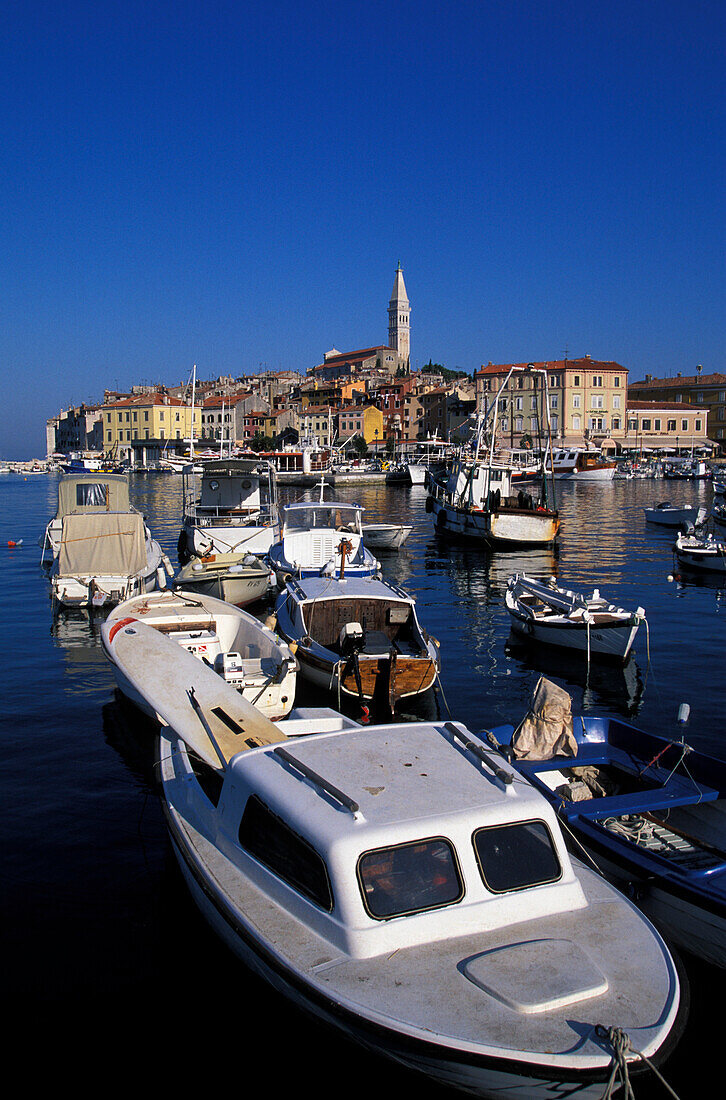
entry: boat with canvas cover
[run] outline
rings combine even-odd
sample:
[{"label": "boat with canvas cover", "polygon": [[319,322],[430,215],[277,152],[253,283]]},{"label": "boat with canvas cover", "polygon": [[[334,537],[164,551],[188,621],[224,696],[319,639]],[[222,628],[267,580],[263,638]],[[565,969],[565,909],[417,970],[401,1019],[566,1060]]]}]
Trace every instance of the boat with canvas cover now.
[{"label": "boat with canvas cover", "polygon": [[242,608],[263,598],[271,587],[271,572],[260,557],[247,553],[237,554],[210,554],[203,557],[193,557],[180,569],[171,582],[171,587],[213,596]]},{"label": "boat with canvas cover", "polygon": [[569,694],[542,676],[534,692],[528,713],[518,727],[506,726],[493,729],[489,739],[553,805],[577,848],[586,851],[600,870],[631,893],[648,916],[676,946],[721,967],[726,967],[726,764],[694,749],[684,741],[673,741],[612,718],[572,715]]},{"label": "boat with canvas cover", "polygon": [[596,873],[570,859],[551,804],[462,724],[417,722],[331,729],[325,715],[248,727],[240,714],[235,745],[215,745],[216,733],[199,748],[199,739],[226,708],[184,698],[188,742],[176,721],[160,728],[158,746],[162,801],[173,849],[194,901],[215,932],[248,967],[299,1008],[366,1046],[444,1085],[481,1097],[544,1100],[554,1095],[599,1100],[619,1065],[629,1082],[663,1062],[679,1038],[688,996],[665,942],[633,904]]},{"label": "boat with canvas cover", "polygon": [[[290,713],[295,697],[297,662],[290,647],[257,619],[241,609],[213,597],[193,592],[167,591],[129,599],[113,610],[102,627],[101,638],[103,651],[111,663],[119,690],[148,715],[159,720],[160,715],[148,686],[149,675],[162,675],[157,648],[167,651],[166,641],[170,640],[239,693],[270,719],[278,719]],[[137,631],[126,638],[137,642],[136,649],[143,649],[150,671],[140,675],[135,665],[125,665],[119,658],[119,648],[113,644],[122,625]],[[166,688],[175,686],[182,693],[189,684],[188,660],[179,668],[168,662]],[[156,637],[144,631],[138,639],[138,623],[154,629]]]},{"label": "boat with canvas cover", "polygon": [[609,657],[625,662],[631,649],[640,626],[645,620],[645,612],[642,606],[631,612],[612,604],[601,596],[597,588],[589,596],[557,585],[553,577],[547,583],[520,573],[509,578],[505,595],[505,606],[510,615],[513,631],[530,641],[578,650],[590,656]]},{"label": "boat with canvas cover", "polygon": [[270,464],[256,459],[223,458],[205,461],[199,473],[190,465],[182,471],[182,486],[184,515],[177,550],[180,565],[185,565],[192,556],[203,557],[211,554],[242,553],[265,554],[272,544],[277,516],[277,487],[275,470]]},{"label": "boat with canvas cover", "polygon": [[130,504],[128,475],[98,471],[62,475],[58,487],[58,505],[56,514],[48,523],[42,541],[41,563],[48,566],[54,608],[111,606],[133,595],[166,587],[166,578],[174,573],[171,563],[158,542],[151,534],[142,514]]},{"label": "boat with canvas cover", "polygon": [[387,711],[394,712],[400,700],[422,695],[434,686],[440,666],[438,642],[427,634],[418,621],[414,599],[403,590],[379,578],[368,576],[340,580],[333,578],[289,579],[275,606],[276,629],[289,644],[295,644],[301,675],[312,684],[341,698],[358,699],[363,706],[372,702]]}]

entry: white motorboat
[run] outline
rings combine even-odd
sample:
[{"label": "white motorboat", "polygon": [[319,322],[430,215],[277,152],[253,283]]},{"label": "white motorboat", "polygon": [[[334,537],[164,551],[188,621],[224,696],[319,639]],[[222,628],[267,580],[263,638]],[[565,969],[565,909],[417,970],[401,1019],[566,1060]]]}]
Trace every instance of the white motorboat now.
[{"label": "white motorboat", "polygon": [[358,699],[364,707],[373,702],[377,708],[394,713],[399,700],[421,695],[433,687],[439,670],[439,646],[419,624],[414,599],[397,586],[372,576],[340,580],[333,578],[290,579],[276,602],[276,630],[291,644],[295,643],[301,675],[313,684],[342,698]]},{"label": "white motorboat", "polygon": [[[182,660],[179,650],[184,650],[195,658],[197,665],[213,670],[217,679],[229,685],[270,719],[278,719],[288,714],[293,706],[298,662],[289,646],[249,613],[213,597],[192,592],[166,591],[128,600],[113,610],[102,627],[102,647],[113,667],[118,687],[123,694],[153,718],[166,720],[155,695],[157,688],[153,682],[164,674],[167,682],[158,688],[163,693],[176,691],[181,694],[195,683],[200,670],[186,661],[174,666],[172,650],[163,673],[160,661],[168,650],[167,641],[172,640],[176,645],[178,661]],[[124,651],[134,653],[143,650],[149,669],[138,670],[136,657],[128,664],[121,655]],[[120,629],[130,627],[137,634],[128,634],[120,650],[114,643]],[[154,628],[154,636],[144,630],[138,638],[138,625]],[[160,645],[162,653],[161,659],[156,651]]]},{"label": "white motorboat", "polygon": [[713,483],[713,491],[715,495],[719,495],[723,496],[726,495],[726,482],[720,479],[714,478]]},{"label": "white motorboat", "polygon": [[715,539],[711,533],[701,536],[694,533],[679,532],[674,548],[674,555],[679,565],[689,569],[702,570],[714,573],[726,574],[726,542]]},{"label": "white motorboat", "polygon": [[323,500],[324,483],[320,483],[320,500],[294,502],[281,508],[281,535],[270,548],[267,559],[280,584],[284,584],[287,576],[302,578],[316,576],[349,577],[377,575],[380,571],[380,563],[364,545],[362,523],[363,507],[356,503]]},{"label": "white motorboat", "polygon": [[193,557],[181,568],[172,581],[171,587],[211,595],[242,608],[264,597],[272,585],[269,567],[257,556],[248,553],[238,554],[210,554],[201,558]]},{"label": "white motorboat", "polygon": [[236,716],[237,736],[201,698],[180,698],[186,717],[159,729],[159,767],[163,805],[173,849],[194,901],[217,934],[243,962],[295,1005],[368,1047],[440,1082],[480,1097],[544,1100],[555,1095],[599,1100],[617,1065],[615,1048],[624,1048],[629,1082],[663,1062],[679,1037],[687,1007],[675,964],[661,936],[633,904],[595,872],[569,857],[554,809],[461,723],[411,723],[331,729],[327,713],[271,724]]},{"label": "white motorboat", "polygon": [[646,521],[663,526],[676,528],[681,527],[685,528],[691,525],[699,525],[706,520],[707,514],[705,509],[696,505],[692,506],[682,506],[674,505],[669,502],[661,502],[656,506],[643,509]]},{"label": "white motorboat", "polygon": [[128,475],[98,471],[62,475],[58,487],[58,505],[56,515],[49,521],[41,542],[41,563],[48,566],[54,607],[107,607],[137,594],[166,587],[166,578],[174,573],[171,563],[158,542],[151,534],[142,514],[130,504]]},{"label": "white motorboat", "polygon": [[615,476],[617,465],[615,461],[604,458],[599,450],[580,448],[560,448],[553,451],[552,462],[553,473],[556,480],[607,481],[612,480]]},{"label": "white motorboat", "polygon": [[264,555],[272,545],[277,518],[276,475],[271,464],[251,459],[226,458],[206,460],[199,475],[192,466],[183,471],[184,519],[178,542],[179,565],[185,565],[192,556],[203,557],[211,554],[246,553]]},{"label": "white motorboat", "polygon": [[524,574],[517,574],[509,578],[505,598],[505,605],[511,617],[512,629],[519,635],[530,641],[578,650],[591,656],[610,657],[625,661],[631,649],[640,626],[645,620],[645,610],[640,606],[633,613],[610,603],[595,589],[590,596],[558,586],[553,577],[550,582],[539,581]]},{"label": "white motorboat", "polygon": [[384,523],[362,525],[362,538],[365,546],[378,550],[398,550],[408,538],[413,529],[413,525],[401,525]]}]

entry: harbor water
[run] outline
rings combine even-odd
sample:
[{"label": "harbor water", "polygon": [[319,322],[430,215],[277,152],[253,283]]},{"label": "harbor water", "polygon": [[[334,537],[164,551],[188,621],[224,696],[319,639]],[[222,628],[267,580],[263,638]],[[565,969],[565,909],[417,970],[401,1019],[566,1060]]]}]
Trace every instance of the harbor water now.
[{"label": "harbor water", "polygon": [[[57,504],[57,476],[7,474],[0,478],[4,694],[2,713],[2,827],[3,990],[11,1015],[9,1061],[22,1060],[29,1084],[68,1084],[82,1092],[122,1085],[186,1089],[239,1079],[243,1089],[255,1073],[279,1094],[311,1085],[362,1097],[372,1089],[398,1095],[408,1089],[442,1100],[456,1095],[341,1039],[289,1005],[244,969],[199,917],[170,852],[155,782],[153,725],[119,697],[100,645],[100,619],[78,610],[53,617],[38,541]],[[711,504],[712,488],[707,482],[633,480],[595,484],[557,483],[562,529],[558,550],[506,553],[450,543],[435,533],[424,487],[342,486],[334,495],[365,505],[365,519],[413,523],[413,532],[400,553],[380,553],[384,575],[415,595],[420,622],[441,644],[440,689],[426,705],[477,730],[522,719],[539,675],[544,673],[571,692],[574,713],[617,715],[656,733],[681,738],[717,757],[725,757],[726,678],[723,674],[726,586],[678,575],[672,558],[673,531],[644,523],[643,507],[663,501]],[[508,576],[517,571],[592,590],[629,609],[645,608],[646,623],[624,668],[544,654],[513,641],[503,599]],[[709,1094],[705,1083],[721,1070],[716,1031],[723,974],[684,956],[692,1003],[686,1033],[664,1076],[681,1099]],[[132,498],[175,565],[181,518],[181,477],[151,473],[131,475]],[[654,1077],[636,1086],[638,1098],[667,1095]],[[315,491],[284,487],[283,502]],[[691,708],[686,725],[677,720],[682,702]]]}]

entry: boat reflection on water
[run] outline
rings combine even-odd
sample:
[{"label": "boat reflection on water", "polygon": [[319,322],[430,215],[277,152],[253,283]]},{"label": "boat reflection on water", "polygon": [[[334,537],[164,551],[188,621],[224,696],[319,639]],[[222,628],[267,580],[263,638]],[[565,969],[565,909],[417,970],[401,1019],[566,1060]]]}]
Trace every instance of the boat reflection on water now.
[{"label": "boat reflection on water", "polygon": [[595,709],[612,711],[630,717],[637,715],[641,707],[645,684],[639,667],[632,653],[623,665],[590,661],[589,666],[585,654],[556,651],[552,648],[529,643],[511,632],[505,644],[505,653],[509,659],[515,659],[520,667],[562,681],[569,687],[577,687],[583,690],[583,710]]},{"label": "boat reflection on water", "polygon": [[677,587],[678,596],[684,595],[687,589],[691,587],[700,588],[711,588],[720,593],[726,591],[726,575],[722,573],[712,572],[704,570],[690,569],[681,563],[677,563],[671,576]]}]

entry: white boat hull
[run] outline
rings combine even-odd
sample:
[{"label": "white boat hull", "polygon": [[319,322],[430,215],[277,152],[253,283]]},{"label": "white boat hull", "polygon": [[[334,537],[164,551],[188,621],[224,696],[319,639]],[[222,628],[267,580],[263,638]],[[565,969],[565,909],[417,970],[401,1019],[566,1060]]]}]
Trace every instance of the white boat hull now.
[{"label": "white boat hull", "polygon": [[571,481],[600,482],[613,480],[616,472],[615,468],[607,468],[587,470],[559,470],[555,467],[554,476],[555,480],[562,481]]},{"label": "white boat hull", "polygon": [[630,652],[638,630],[638,624],[630,625],[603,627],[591,626],[588,632],[587,626],[569,624],[558,626],[549,626],[540,622],[518,616],[510,611],[512,629],[519,635],[529,641],[565,648],[583,653],[618,659],[624,661]]},{"label": "white boat hull", "polygon": [[413,528],[409,526],[390,524],[372,524],[363,526],[363,540],[366,546],[377,549],[396,550],[400,548],[409,536]]},{"label": "white boat hull", "polygon": [[663,526],[676,528],[694,523],[698,513],[698,507],[674,508],[656,508],[644,508],[645,521]]},{"label": "white boat hull", "polygon": [[690,550],[676,547],[675,555],[680,565],[695,570],[726,575],[726,555],[722,552],[705,550],[701,551]]},{"label": "white boat hull", "polygon": [[551,544],[557,536],[559,523],[554,515],[528,510],[512,510],[494,512],[460,509],[433,498],[432,507],[437,531],[457,537],[470,538],[492,544],[528,546],[543,546]]}]

